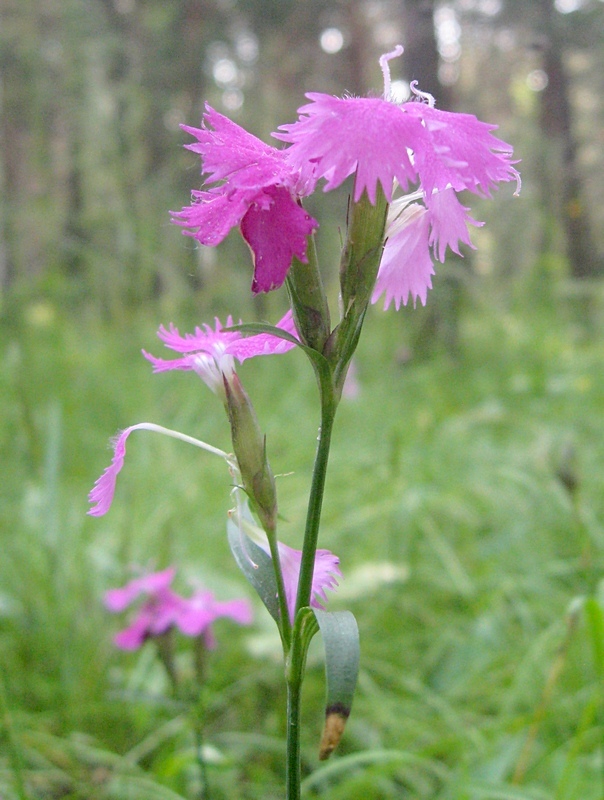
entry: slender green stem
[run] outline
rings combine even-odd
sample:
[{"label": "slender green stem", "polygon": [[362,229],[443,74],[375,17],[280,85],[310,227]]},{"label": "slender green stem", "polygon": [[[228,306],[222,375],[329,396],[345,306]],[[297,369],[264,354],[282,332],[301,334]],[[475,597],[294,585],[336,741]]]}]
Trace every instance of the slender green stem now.
[{"label": "slender green stem", "polygon": [[273,564],[275,576],[281,621],[280,630],[284,651],[287,652],[291,645],[292,630],[287,603],[284,580],[282,571],[277,539],[275,531],[270,532],[266,530],[271,557]]},{"label": "slender green stem", "polygon": [[319,430],[318,441],[308,505],[296,604],[296,613],[301,608],[309,606],[310,602],[312,584],[324,491],[333,426],[336,408],[336,404],[332,387],[328,389],[329,396],[326,397],[325,387],[322,385],[321,424]]},{"label": "slender green stem", "polygon": [[301,710],[301,680],[291,683],[287,682],[287,747],[286,770],[286,800],[299,800],[300,796],[301,771],[300,754],[300,732]]},{"label": "slender green stem", "polygon": [[301,768],[300,734],[301,720],[301,692],[308,648],[311,640],[318,629],[318,624],[314,615],[310,609],[304,608],[296,617],[292,633],[292,644],[286,660],[287,704],[287,745],[286,768],[286,800],[298,800],[300,796]]},{"label": "slender green stem", "polygon": [[296,323],[306,326],[305,343],[325,358],[312,358],[319,386],[321,409],[321,419],[308,505],[297,594],[295,617],[290,646],[286,653],[287,705],[287,737],[286,800],[300,800],[300,700],[307,648],[312,634],[307,621],[309,616],[316,620],[308,608],[311,601],[313,577],[332,432],[336,411],[347,369],[357,345],[367,306],[374,286],[382,252],[388,204],[381,187],[373,206],[365,192],[353,208],[340,268],[343,320],[326,339],[324,330],[316,331],[318,320],[325,325],[329,318],[323,309],[324,295],[321,289],[315,296],[311,290],[317,288],[302,269],[299,280],[290,279],[288,286],[296,314]]},{"label": "slender green stem", "polygon": [[287,693],[287,746],[286,769],[286,800],[298,800],[300,796],[301,767],[300,762],[300,698],[307,650],[312,634],[311,625],[316,623],[312,614],[309,621],[304,611],[310,604],[313,574],[332,431],[337,403],[331,381],[331,373],[318,370],[318,375],[321,397],[321,423],[308,506],[296,605],[296,614],[289,653],[286,663]]}]

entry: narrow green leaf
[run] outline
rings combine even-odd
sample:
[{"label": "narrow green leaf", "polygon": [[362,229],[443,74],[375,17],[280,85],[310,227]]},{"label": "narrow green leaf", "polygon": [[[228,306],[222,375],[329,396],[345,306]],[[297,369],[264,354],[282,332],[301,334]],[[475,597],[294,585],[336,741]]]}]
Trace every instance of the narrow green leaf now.
[{"label": "narrow green leaf", "polygon": [[226,331],[236,331],[243,334],[254,335],[265,333],[283,339],[296,345],[305,352],[313,365],[320,371],[322,375],[331,375],[328,362],[321,352],[313,348],[306,345],[290,333],[280,328],[264,323],[246,323],[244,324],[236,325],[223,329]]},{"label": "narrow green leaf", "polygon": [[[279,625],[280,617],[276,581],[271,557],[244,532],[240,523],[233,514],[227,521],[227,534],[230,548],[237,564],[248,581],[252,586],[273,618]],[[250,523],[255,524],[250,515]]]},{"label": "narrow green leaf", "polygon": [[359,633],[357,623],[353,614],[347,611],[337,612],[327,612],[316,608],[314,611],[323,639],[325,650],[326,688],[326,720],[320,747],[319,758],[323,760],[329,757],[339,742],[347,719],[350,713],[358,674],[360,655]]},{"label": "narrow green leaf", "polygon": [[265,333],[285,340],[304,348],[305,346],[294,336],[281,328],[265,323],[244,323],[227,327],[222,330],[229,332],[235,331],[243,334],[256,335]]}]

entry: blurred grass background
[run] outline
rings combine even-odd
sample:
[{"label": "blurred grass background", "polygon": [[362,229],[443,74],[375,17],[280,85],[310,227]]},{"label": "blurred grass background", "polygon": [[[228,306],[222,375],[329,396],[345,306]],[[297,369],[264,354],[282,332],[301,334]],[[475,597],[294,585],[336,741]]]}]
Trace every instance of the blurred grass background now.
[{"label": "blurred grass background", "polygon": [[[249,299],[250,257],[235,236],[216,251],[197,249],[166,221],[199,183],[197,160],[183,150],[179,121],[197,125],[204,98],[261,136],[292,118],[305,90],[378,90],[377,55],[397,40],[413,53],[421,22],[438,79],[438,103],[495,121],[523,160],[524,191],[519,200],[504,188],[491,203],[473,203],[474,216],[488,224],[472,233],[479,250],[439,267],[427,307],[386,313],[372,308],[355,364],[360,390],[340,406],[328,484],[321,544],[339,554],[345,579],[329,607],[352,609],[360,622],[362,655],[358,693],[344,739],[332,762],[317,764],[324,689],[319,642],[313,644],[306,687],[304,745],[305,797],[376,799],[384,798],[590,800],[604,795],[604,615],[600,592],[603,563],[604,286],[602,282],[601,107],[603,3],[593,2],[308,3],[210,2],[5,2],[2,7],[2,149],[0,369],[0,795],[4,798],[198,798],[202,783],[193,723],[196,708],[173,698],[150,644],[134,655],[115,651],[110,638],[121,624],[102,609],[102,592],[129,579],[132,566],[179,568],[179,590],[198,580],[224,598],[251,593],[235,568],[224,536],[230,479],[220,462],[181,443],[140,432],[132,437],[111,514],[98,520],[86,517],[88,491],[111,457],[107,439],[125,425],[151,420],[229,449],[227,417],[207,388],[191,374],[152,375],[140,348],[161,355],[156,328],[172,321],[184,332],[216,315],[277,320],[284,309],[284,296]],[[212,799],[282,797],[284,704],[279,642],[260,606],[251,630],[220,622],[203,692],[204,744]],[[317,427],[316,389],[301,352],[244,364],[240,374],[257,408],[279,483],[283,539],[295,546],[300,540]],[[321,224],[319,245],[334,306],[336,253],[347,200],[345,191],[311,199]],[[403,74],[429,88],[430,68],[416,55]],[[179,664],[190,670],[188,642],[179,641]]]}]

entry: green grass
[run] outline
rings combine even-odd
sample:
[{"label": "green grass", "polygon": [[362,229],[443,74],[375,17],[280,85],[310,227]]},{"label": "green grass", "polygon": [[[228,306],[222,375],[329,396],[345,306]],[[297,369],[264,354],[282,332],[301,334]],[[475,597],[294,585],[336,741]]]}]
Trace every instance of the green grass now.
[{"label": "green grass", "polygon": [[[438,351],[430,360],[403,357],[426,310],[370,314],[357,358],[360,394],[340,406],[327,489],[321,545],[339,553],[345,578],[329,607],[352,609],[361,629],[361,672],[353,712],[340,748],[327,764],[317,762],[324,690],[319,642],[312,643],[305,694],[304,741],[305,797],[341,799],[498,800],[594,800],[604,795],[604,625],[598,591],[604,560],[603,312],[596,292],[587,310],[550,291],[533,303],[527,291],[493,302],[483,284],[466,297],[457,356]],[[0,643],[1,690],[0,789],[1,798],[198,798],[202,789],[190,706],[173,698],[150,644],[134,655],[115,651],[110,638],[121,622],[103,611],[102,593],[128,579],[130,565],[179,567],[180,588],[200,579],[224,598],[251,593],[232,561],[224,534],[230,478],[219,460],[176,441],[139,431],[132,436],[112,511],[100,520],[87,517],[86,494],[111,457],[106,442],[118,429],[140,421],[157,422],[229,449],[227,420],[218,400],[190,373],[153,376],[139,349],[161,354],[154,329],[172,317],[184,331],[198,320],[161,311],[127,316],[117,329],[85,315],[70,320],[57,305],[22,301],[8,312],[0,329],[0,440],[3,466],[0,493]],[[256,623],[249,631],[220,622],[203,692],[204,748],[213,800],[282,798],[284,706],[279,644],[266,612],[257,604]],[[279,484],[283,540],[299,544],[316,436],[317,410],[312,374],[300,352],[244,364],[240,374],[256,405]],[[559,476],[562,469],[576,470],[576,492],[570,493]],[[182,670],[190,670],[188,642],[182,640],[178,656]]]}]

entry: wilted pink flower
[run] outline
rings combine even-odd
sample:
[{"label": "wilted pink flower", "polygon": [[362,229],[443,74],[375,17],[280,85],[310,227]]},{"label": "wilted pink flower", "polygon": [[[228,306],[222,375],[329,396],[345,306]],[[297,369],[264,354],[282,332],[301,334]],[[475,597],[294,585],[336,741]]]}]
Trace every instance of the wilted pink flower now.
[{"label": "wilted pink flower", "polygon": [[198,141],[186,147],[202,156],[202,174],[207,174],[207,184],[218,184],[204,190],[192,192],[193,204],[171,214],[174,222],[186,228],[183,232],[195,238],[202,244],[212,246],[219,244],[233,227],[239,226],[254,255],[253,293],[270,291],[282,285],[294,256],[305,263],[308,236],[318,227],[318,223],[300,206],[299,199],[308,193],[306,176],[308,171],[294,168],[285,160],[283,152],[266,144],[207,105],[201,128],[182,127]]},{"label": "wilted pink flower", "polygon": [[114,496],[117,477],[123,466],[126,450],[126,440],[132,431],[138,429],[139,425],[134,425],[120,432],[114,440],[114,454],[111,463],[98,478],[88,496],[89,502],[93,505],[87,513],[92,516],[102,516],[109,510]]},{"label": "wilted pink flower", "polygon": [[[173,325],[168,330],[161,326],[158,334],[167,347],[183,354],[182,358],[167,360],[156,358],[143,351],[143,355],[153,364],[154,372],[178,369],[196,371],[213,391],[224,393],[224,377],[228,380],[234,371],[234,360],[241,362],[254,356],[284,353],[294,347],[294,343],[270,334],[262,334],[246,337],[236,331],[224,331],[217,319],[214,330],[206,324],[203,329],[196,328],[195,333],[182,336]],[[140,423],[122,430],[113,441],[114,453],[111,463],[97,480],[89,495],[89,501],[94,505],[87,513],[93,516],[102,516],[109,510],[114,496],[117,476],[123,467],[126,450],[126,441],[133,431],[142,429],[153,430],[168,434],[197,445],[218,455],[225,456],[223,452],[181,434],[147,423]],[[290,310],[276,326],[297,338],[297,334]],[[229,317],[227,327],[231,325],[233,320]]]},{"label": "wilted pink flower", "polygon": [[[323,603],[327,602],[326,589],[335,590],[342,575],[339,565],[339,558],[328,550],[319,548],[316,552],[310,603],[312,607],[323,608]],[[290,615],[290,620],[293,624],[300,572],[302,555],[302,551],[290,547],[278,541],[278,547],[288,610]],[[259,541],[260,546],[269,553],[268,543]]]},{"label": "wilted pink flower", "polygon": [[116,634],[114,642],[119,649],[134,650],[142,646],[146,639],[165,633],[174,626],[187,636],[203,636],[207,647],[216,646],[211,624],[220,617],[226,617],[246,626],[252,622],[252,609],[250,603],[244,599],[221,602],[216,600],[212,592],[204,590],[196,592],[190,599],[183,598],[172,591],[170,587],[175,574],[174,567],[161,572],[148,575],[135,579],[122,588],[110,590],[105,594],[105,605],[112,612],[121,612],[142,594],[146,597],[132,623],[125,629]]},{"label": "wilted pink flower", "polygon": [[[249,358],[259,355],[281,354],[293,348],[294,343],[270,334],[262,334],[246,337],[237,331],[223,331],[220,321],[216,318],[214,331],[208,324],[196,329],[194,333],[183,335],[171,324],[168,330],[162,325],[157,334],[167,347],[182,354],[182,358],[167,360],[155,357],[143,351],[143,355],[153,364],[154,372],[178,369],[195,371],[213,391],[220,394],[224,393],[223,381],[234,373],[234,360],[242,362]],[[277,327],[298,338],[291,310],[277,323]],[[234,324],[230,316],[226,324],[227,328]]]}]

